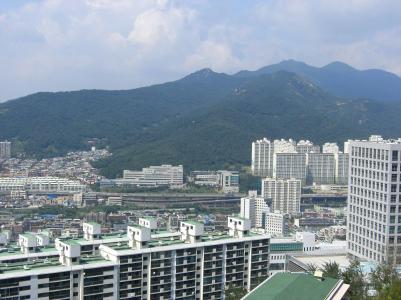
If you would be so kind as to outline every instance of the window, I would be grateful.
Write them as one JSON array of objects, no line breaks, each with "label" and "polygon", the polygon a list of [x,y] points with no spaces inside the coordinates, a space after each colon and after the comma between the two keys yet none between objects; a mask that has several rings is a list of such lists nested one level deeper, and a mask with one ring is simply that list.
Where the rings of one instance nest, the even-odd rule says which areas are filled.
[{"label": "window", "polygon": [[393,161],[397,161],[398,159],[398,151],[392,151],[392,159]]}]

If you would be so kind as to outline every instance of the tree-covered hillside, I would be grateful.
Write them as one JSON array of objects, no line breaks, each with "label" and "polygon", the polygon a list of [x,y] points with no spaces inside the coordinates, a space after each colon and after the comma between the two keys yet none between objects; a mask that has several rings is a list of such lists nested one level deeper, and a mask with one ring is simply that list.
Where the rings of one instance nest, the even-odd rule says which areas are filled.
[{"label": "tree-covered hillside", "polygon": [[39,93],[0,104],[0,139],[11,139],[29,156],[49,156],[62,154],[70,150],[87,149],[89,140],[95,140],[110,147],[113,154],[109,159],[96,163],[107,176],[117,176],[124,169],[140,168],[147,165],[164,163],[183,164],[186,170],[197,168],[222,168],[228,165],[250,164],[250,149],[252,141],[265,136],[271,138],[307,138],[316,143],[331,141],[341,142],[349,138],[364,138],[373,133],[399,137],[401,130],[401,102],[370,100],[366,98],[342,98],[328,92],[315,83],[302,76],[284,71],[228,75],[216,73],[207,68],[173,82],[133,90],[115,91],[89,90],[54,93]]}]

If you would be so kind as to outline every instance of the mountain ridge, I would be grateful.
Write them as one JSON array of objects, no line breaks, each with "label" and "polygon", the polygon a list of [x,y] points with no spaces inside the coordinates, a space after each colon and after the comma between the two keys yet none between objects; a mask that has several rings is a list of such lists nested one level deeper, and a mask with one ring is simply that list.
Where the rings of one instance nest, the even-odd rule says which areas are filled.
[{"label": "mountain ridge", "polygon": [[[113,154],[109,159],[96,163],[105,175],[113,177],[121,173],[122,169],[134,169],[158,163],[184,164],[187,170],[198,168],[222,168],[249,164],[251,140],[267,136],[271,138],[306,138],[318,143],[329,141],[341,142],[349,138],[365,138],[372,133],[394,136],[401,134],[401,102],[372,100],[360,97],[355,98],[339,97],[302,75],[284,70],[241,76],[218,73],[206,68],[193,73],[175,81],[136,89],[112,91],[96,90],[50,93],[42,92],[0,104],[0,138],[12,140],[16,149],[30,156],[43,157],[61,155],[71,150],[88,149],[93,141],[100,147],[109,146]],[[342,67],[337,63],[329,68]]]}]

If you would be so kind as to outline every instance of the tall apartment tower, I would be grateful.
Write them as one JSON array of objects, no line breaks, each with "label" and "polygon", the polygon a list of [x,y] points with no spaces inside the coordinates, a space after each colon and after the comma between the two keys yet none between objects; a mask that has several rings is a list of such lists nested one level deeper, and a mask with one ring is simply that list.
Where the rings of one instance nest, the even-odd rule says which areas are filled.
[{"label": "tall apartment tower", "polygon": [[320,146],[318,145],[314,145],[311,141],[307,140],[301,140],[297,143],[296,147],[296,151],[299,153],[309,153],[313,152],[314,153],[320,153]]},{"label": "tall apartment tower", "polygon": [[301,180],[295,179],[280,179],[266,178],[262,180],[262,197],[266,199],[271,199],[272,203],[271,209],[274,211],[278,211],[283,214],[295,214],[300,212],[301,185]]},{"label": "tall apartment tower", "polygon": [[320,184],[333,184],[335,181],[336,163],[335,158],[335,154],[331,153],[307,153],[307,182],[311,184],[313,183]]},{"label": "tall apartment tower", "polygon": [[266,201],[263,197],[257,195],[257,191],[249,191],[248,197],[241,198],[240,209],[240,217],[251,220],[251,226],[259,228],[265,227],[267,215],[270,213],[270,209]]},{"label": "tall apartment tower", "polygon": [[251,223],[251,227],[256,228],[260,228],[264,229],[266,234],[270,234],[271,236],[280,237],[286,234],[287,230],[287,222],[286,216],[278,212],[271,212],[268,204],[265,198],[257,195],[257,191],[249,191],[249,195],[247,197],[241,198],[240,209],[240,217],[245,219],[249,219]]},{"label": "tall apartment tower", "polygon": [[271,177],[273,170],[273,163],[274,143],[266,138],[262,139],[252,143],[252,163],[251,167],[253,175],[257,176],[266,177]]},{"label": "tall apartment tower", "polygon": [[306,182],[307,171],[306,154],[304,153],[298,153],[294,152],[292,153],[289,152],[285,153],[274,153],[273,158],[273,178],[281,179],[285,179],[294,178],[300,180],[304,185]]},{"label": "tall apartment tower", "polygon": [[348,205],[347,240],[348,252],[351,256],[374,261],[401,264],[401,156],[401,140],[384,140],[375,136],[368,141],[349,141],[349,149],[350,161],[348,187]]},{"label": "tall apartment tower", "polygon": [[10,158],[11,156],[11,142],[7,141],[1,141],[0,144],[0,158]]}]

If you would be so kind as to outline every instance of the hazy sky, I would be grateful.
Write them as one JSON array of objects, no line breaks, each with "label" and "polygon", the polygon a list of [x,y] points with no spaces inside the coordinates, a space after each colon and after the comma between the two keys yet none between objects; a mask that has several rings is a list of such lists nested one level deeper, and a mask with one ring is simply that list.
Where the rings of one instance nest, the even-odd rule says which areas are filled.
[{"label": "hazy sky", "polygon": [[241,69],[256,69],[262,66],[290,58],[318,66],[337,60],[346,62],[358,68],[382,68],[401,75],[401,1],[341,0],[248,1],[240,0],[186,0],[180,1],[152,0],[0,0],[0,101],[6,100],[39,91],[75,90],[87,88],[124,89],[173,80],[201,68],[210,67],[216,71],[232,73]]}]

